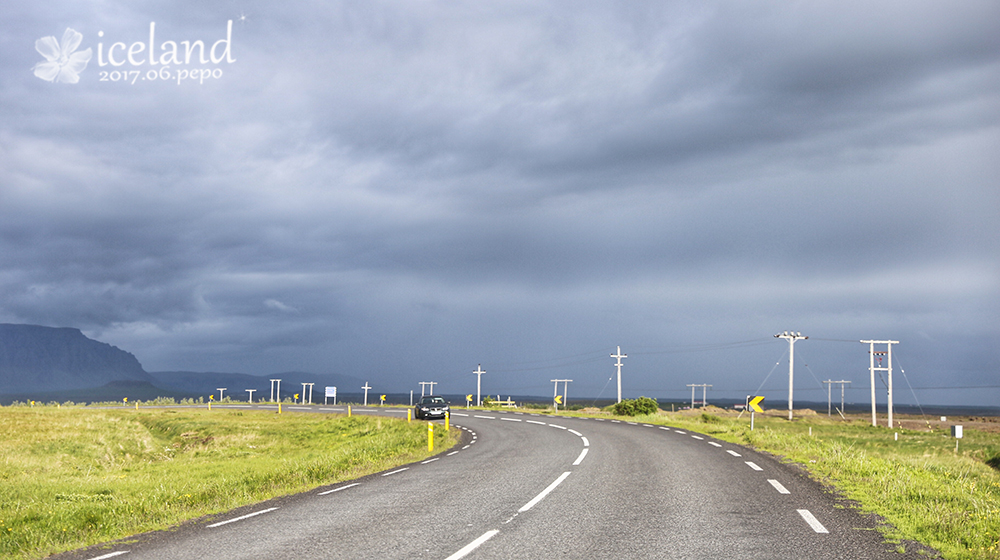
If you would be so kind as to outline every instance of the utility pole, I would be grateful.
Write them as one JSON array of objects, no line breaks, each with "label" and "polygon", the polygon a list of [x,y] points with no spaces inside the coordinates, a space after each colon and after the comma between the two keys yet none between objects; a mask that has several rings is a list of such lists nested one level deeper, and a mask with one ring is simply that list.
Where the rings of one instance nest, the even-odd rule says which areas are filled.
[{"label": "utility pole", "polygon": [[437,384],[437,382],[418,382],[421,386],[421,397],[425,396],[425,386],[430,386],[430,390],[429,395],[433,395],[433,385]]},{"label": "utility pole", "polygon": [[271,385],[271,397],[270,402],[275,402],[275,385],[277,382],[277,396],[280,401],[280,385],[281,379],[270,379]]},{"label": "utility pole", "polygon": [[[898,344],[900,341],[884,340],[880,341],[876,340],[862,340],[861,343],[868,343],[870,346],[870,371],[872,427],[877,426],[876,413],[875,371],[887,371],[888,375],[888,427],[893,428],[893,393],[892,370],[892,354],[891,352],[892,344]],[[887,355],[887,367],[875,367],[875,356]],[[875,344],[887,344],[887,351],[880,351],[876,352],[874,348]]]},{"label": "utility pole", "polygon": [[481,369],[481,364],[478,364],[477,369],[473,373],[477,374],[477,406],[481,406],[481,397],[480,399],[481,391],[481,375],[486,372]]},{"label": "utility pole", "polygon": [[617,371],[617,401],[619,404],[622,400],[621,379],[621,369],[623,364],[621,362],[622,359],[627,357],[627,355],[622,354],[621,350],[619,345],[617,348],[617,353],[609,356],[617,359],[616,365]]},{"label": "utility pole", "polygon": [[364,405],[367,406],[367,400],[368,392],[372,387],[369,386],[367,381],[365,385],[361,388],[365,390],[364,399]]},{"label": "utility pole", "polygon": [[[566,406],[566,398],[568,387],[568,383],[574,381],[569,379],[554,379],[549,381],[554,382],[554,392],[553,403],[557,413],[558,411],[558,404],[557,400],[558,392],[558,383],[563,382],[564,386],[563,405]],[[499,401],[499,394],[498,399]]]},{"label": "utility pole", "polygon": [[699,387],[703,388],[703,396],[702,405],[703,407],[707,405],[706,395],[708,387],[714,386],[710,384],[689,384],[686,386],[691,387],[692,391],[692,399],[691,397],[692,407],[691,405],[692,411],[695,407],[695,388]]},{"label": "utility pole", "polygon": [[792,420],[793,416],[793,387],[794,345],[795,341],[800,340],[808,339],[808,336],[802,336],[800,332],[799,333],[786,331],[782,334],[777,334],[773,336],[776,338],[781,338],[789,340],[789,393],[788,402],[789,420]]},{"label": "utility pole", "polygon": [[255,390],[257,389],[248,389],[246,390],[249,394],[249,396],[248,403],[252,403],[253,392],[257,391]]},{"label": "utility pole", "polygon": [[844,384],[850,384],[852,381],[842,380],[835,381],[831,380],[826,380],[821,383],[828,384],[828,416],[832,416],[832,409],[831,411],[832,401],[831,394],[832,388],[832,384],[837,383],[841,384],[841,402],[840,413],[843,414],[844,404]]},{"label": "utility pole", "polygon": [[227,388],[217,388],[217,389],[220,393],[220,400],[219,398],[220,404],[223,399],[223,394],[226,389],[227,391]]}]

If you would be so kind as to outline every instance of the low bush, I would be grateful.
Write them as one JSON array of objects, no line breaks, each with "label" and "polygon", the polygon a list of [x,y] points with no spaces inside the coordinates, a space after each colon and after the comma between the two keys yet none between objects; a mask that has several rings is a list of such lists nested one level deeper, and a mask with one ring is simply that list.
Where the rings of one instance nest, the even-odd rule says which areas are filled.
[{"label": "low bush", "polygon": [[642,396],[637,399],[624,399],[614,405],[612,409],[614,414],[622,416],[633,416],[655,414],[658,410],[658,405],[657,400]]}]

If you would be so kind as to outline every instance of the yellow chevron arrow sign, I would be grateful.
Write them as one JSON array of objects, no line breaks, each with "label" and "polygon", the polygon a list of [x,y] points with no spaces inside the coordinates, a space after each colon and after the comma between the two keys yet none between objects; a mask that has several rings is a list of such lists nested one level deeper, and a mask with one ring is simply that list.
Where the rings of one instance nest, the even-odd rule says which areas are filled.
[{"label": "yellow chevron arrow sign", "polygon": [[753,396],[749,401],[749,405],[753,410],[757,412],[763,412],[763,409],[758,405],[764,400],[764,396]]}]

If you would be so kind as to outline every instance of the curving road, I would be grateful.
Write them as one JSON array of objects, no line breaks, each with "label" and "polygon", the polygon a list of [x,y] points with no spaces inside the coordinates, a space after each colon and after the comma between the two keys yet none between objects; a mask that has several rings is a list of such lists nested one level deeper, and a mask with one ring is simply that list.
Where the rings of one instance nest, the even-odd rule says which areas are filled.
[{"label": "curving road", "polygon": [[[879,537],[871,520],[856,513],[792,467],[742,447],[678,429],[606,420],[544,416],[512,412],[455,411],[451,422],[465,431],[461,444],[426,461],[335,486],[251,506],[167,532],[152,533],[98,552],[83,549],[60,557],[76,559],[154,560],[205,557],[234,559],[279,558],[426,558],[430,559],[645,558],[902,558]],[[311,407],[312,411],[339,412],[337,407]],[[390,413],[373,409],[356,409],[360,413]]]}]

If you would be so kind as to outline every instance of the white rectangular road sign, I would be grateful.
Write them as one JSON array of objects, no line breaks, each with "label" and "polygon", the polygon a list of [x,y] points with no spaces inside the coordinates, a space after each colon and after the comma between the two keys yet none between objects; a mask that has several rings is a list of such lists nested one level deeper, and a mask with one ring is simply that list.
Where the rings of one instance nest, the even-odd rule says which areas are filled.
[{"label": "white rectangular road sign", "polygon": [[337,389],[335,386],[331,387],[332,386],[328,386],[326,387],[325,388],[325,397],[330,398],[336,398]]}]

